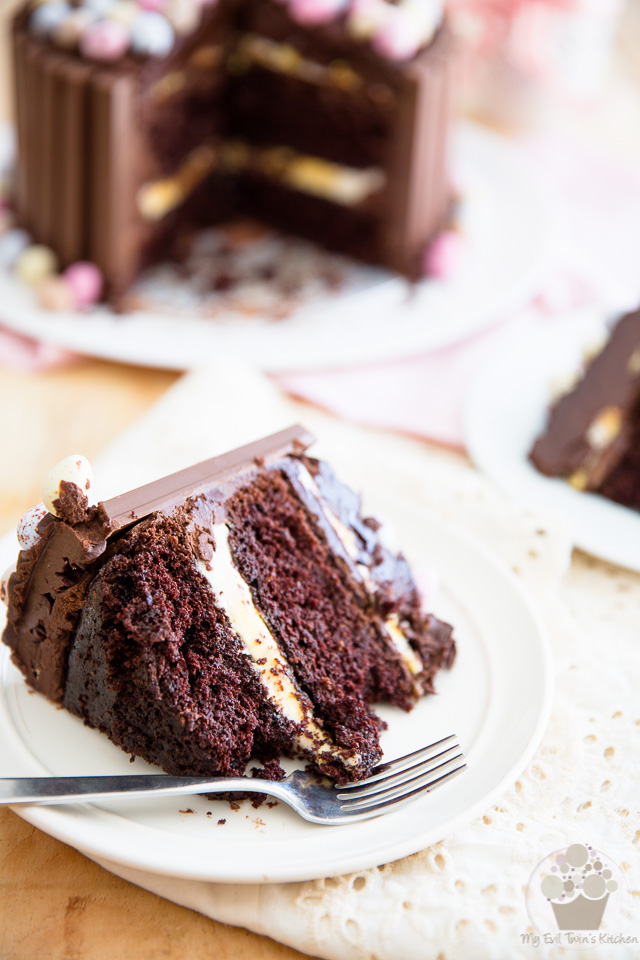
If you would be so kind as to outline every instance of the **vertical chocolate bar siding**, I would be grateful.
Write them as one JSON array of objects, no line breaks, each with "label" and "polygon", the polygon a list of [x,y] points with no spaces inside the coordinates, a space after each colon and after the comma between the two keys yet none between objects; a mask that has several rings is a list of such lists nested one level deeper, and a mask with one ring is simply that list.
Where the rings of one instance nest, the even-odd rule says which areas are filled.
[{"label": "vertical chocolate bar siding", "polygon": [[213,458],[103,502],[112,533],[160,509],[166,509],[202,491],[214,481],[220,481],[229,475],[236,475],[244,469],[251,470],[257,462],[261,463],[279,459],[291,453],[302,453],[316,438],[298,424],[289,428],[225,454]]}]

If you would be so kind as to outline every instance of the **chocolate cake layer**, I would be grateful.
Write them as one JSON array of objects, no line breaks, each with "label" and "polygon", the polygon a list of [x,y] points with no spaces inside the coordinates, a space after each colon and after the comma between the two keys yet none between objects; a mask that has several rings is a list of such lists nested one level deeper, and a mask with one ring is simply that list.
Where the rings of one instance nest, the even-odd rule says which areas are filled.
[{"label": "chocolate cake layer", "polygon": [[292,750],[295,726],[283,718],[266,698],[244,649],[194,564],[185,529],[178,521],[161,516],[143,522],[122,538],[115,555],[100,571],[88,591],[68,659],[68,670],[63,706],[103,732],[132,756],[140,755],[172,774],[241,775],[251,757],[266,762]]},{"label": "chocolate cake layer", "polygon": [[47,516],[38,526],[38,543],[20,554],[17,571],[9,580],[9,619],[3,638],[30,684],[106,734],[118,745],[172,773],[232,774],[242,772],[251,756],[267,765],[267,776],[275,775],[279,755],[303,756],[318,770],[342,782],[362,778],[380,758],[379,722],[369,705],[382,700],[408,710],[431,686],[438,668],[451,665],[455,652],[451,628],[424,612],[407,562],[384,547],[377,521],[362,516],[359,497],[340,483],[327,465],[303,455],[311,435],[295,427],[91,508],[65,484],[56,503],[62,517]]}]

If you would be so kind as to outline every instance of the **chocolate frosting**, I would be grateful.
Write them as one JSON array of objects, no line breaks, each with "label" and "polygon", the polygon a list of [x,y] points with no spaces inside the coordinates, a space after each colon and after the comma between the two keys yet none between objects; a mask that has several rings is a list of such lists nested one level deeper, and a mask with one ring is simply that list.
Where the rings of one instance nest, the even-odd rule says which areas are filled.
[{"label": "chocolate frosting", "polygon": [[7,587],[9,599],[8,620],[2,640],[13,650],[13,659],[33,687],[57,702],[63,697],[68,649],[89,586],[102,562],[110,542],[117,541],[118,532],[154,512],[169,512],[179,503],[233,477],[238,483],[267,463],[277,461],[289,454],[300,453],[314,440],[313,436],[299,425],[201,463],[102,503],[86,512],[80,522],[73,522],[73,511],[64,519],[46,516],[37,528],[41,538],[34,547],[20,552],[15,573],[10,577]]}]

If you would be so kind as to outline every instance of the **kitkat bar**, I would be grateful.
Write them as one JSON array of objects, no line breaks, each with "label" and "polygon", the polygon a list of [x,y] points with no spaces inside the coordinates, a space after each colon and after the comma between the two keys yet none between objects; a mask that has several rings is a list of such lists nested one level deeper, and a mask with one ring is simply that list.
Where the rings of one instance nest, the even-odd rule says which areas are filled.
[{"label": "kitkat bar", "polygon": [[294,426],[224,454],[205,461],[106,501],[102,505],[112,531],[117,530],[158,510],[167,510],[179,502],[205,491],[210,486],[231,476],[237,477],[245,469],[250,472],[257,465],[279,459],[291,453],[301,453],[314,442],[314,436],[300,426]]}]

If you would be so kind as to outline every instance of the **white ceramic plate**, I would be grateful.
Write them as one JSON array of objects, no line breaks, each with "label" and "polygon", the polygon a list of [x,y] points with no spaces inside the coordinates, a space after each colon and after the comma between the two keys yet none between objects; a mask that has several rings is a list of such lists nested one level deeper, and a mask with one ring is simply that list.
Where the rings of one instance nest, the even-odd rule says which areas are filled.
[{"label": "white ceramic plate", "polygon": [[[507,312],[525,303],[538,291],[549,259],[552,234],[551,204],[536,177],[509,142],[469,123],[458,128],[453,138],[452,162],[455,182],[464,198],[460,220],[469,244],[466,257],[455,277],[448,281],[425,281],[411,291],[405,281],[382,271],[350,265],[346,269],[346,285],[342,293],[330,295],[311,284],[302,303],[290,317],[277,321],[221,310],[215,318],[202,315],[200,302],[182,285],[167,279],[162,270],[141,287],[147,297],[155,296],[157,309],[121,316],[104,307],[91,314],[55,313],[39,310],[30,291],[6,271],[0,271],[1,321],[18,332],[87,354],[120,361],[181,370],[205,363],[208,357],[229,353],[241,355],[245,363],[269,371],[334,367],[398,358],[449,344],[501,319]],[[246,295],[261,297],[266,293],[250,289]]]},{"label": "white ceramic plate", "polygon": [[563,480],[544,476],[536,471],[527,458],[534,441],[544,427],[554,384],[563,381],[580,367],[584,349],[601,339],[607,327],[607,319],[599,312],[582,312],[552,320],[517,344],[510,341],[487,362],[472,384],[466,403],[465,434],[466,446],[475,464],[516,500],[538,506],[544,505],[561,513],[570,526],[574,545],[594,555],[621,566],[640,571],[640,514],[594,494],[577,491]]},{"label": "white ceramic plate", "polygon": [[[322,827],[304,822],[285,806],[252,808],[246,801],[236,813],[226,804],[197,797],[50,807],[14,807],[15,811],[38,828],[90,855],[161,874],[228,882],[295,881],[337,875],[385,863],[415,852],[439,840],[486,809],[517,776],[532,755],[545,729],[552,697],[552,671],[548,644],[531,603],[511,573],[502,567],[476,543],[440,525],[428,515],[399,500],[385,498],[371,503],[392,520],[412,562],[436,563],[444,584],[437,598],[436,613],[454,623],[459,653],[453,669],[437,676],[437,695],[425,699],[409,715],[388,707],[380,711],[390,725],[382,740],[386,758],[393,758],[455,732],[467,757],[468,769],[458,778],[396,813],[349,826]],[[104,737],[28,689],[3,648],[0,663],[0,776],[121,774],[153,769],[138,760],[131,766],[127,756]],[[6,565],[16,550],[13,535],[0,542],[0,564]]]}]

